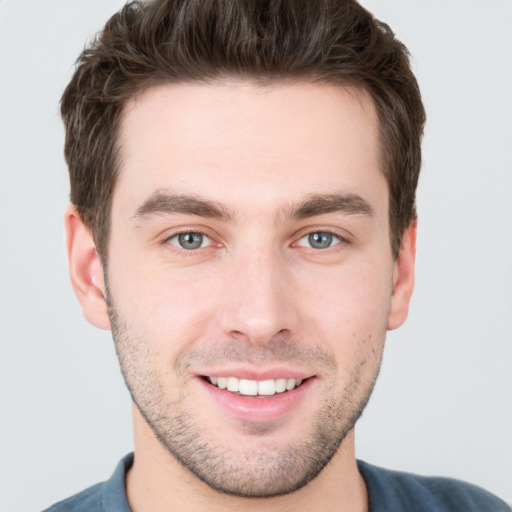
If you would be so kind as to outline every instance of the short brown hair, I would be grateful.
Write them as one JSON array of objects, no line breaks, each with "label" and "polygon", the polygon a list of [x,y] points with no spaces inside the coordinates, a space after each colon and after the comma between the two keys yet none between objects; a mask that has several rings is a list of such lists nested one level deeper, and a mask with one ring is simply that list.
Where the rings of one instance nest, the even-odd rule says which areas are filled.
[{"label": "short brown hair", "polygon": [[408,51],[387,26],[377,20],[354,0],[152,0],[131,2],[111,18],[89,47],[85,48],[78,60],[75,72],[62,97],[61,110],[66,130],[65,154],[70,173],[71,197],[83,220],[92,231],[98,251],[105,259],[109,235],[111,202],[120,162],[117,142],[122,112],[127,100],[156,84],[183,82],[208,82],[230,77],[245,78],[263,83],[285,81],[304,81],[349,84],[364,88],[372,96],[379,119],[382,162],[390,193],[389,217],[392,249],[395,258],[399,253],[403,232],[416,216],[415,194],[421,162],[421,139],[425,118],[418,85],[409,65]]}]

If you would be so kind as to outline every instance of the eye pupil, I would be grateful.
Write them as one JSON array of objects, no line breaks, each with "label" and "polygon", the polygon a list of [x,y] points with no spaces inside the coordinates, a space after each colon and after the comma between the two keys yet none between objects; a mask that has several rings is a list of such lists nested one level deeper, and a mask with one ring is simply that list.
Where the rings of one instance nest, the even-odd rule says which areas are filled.
[{"label": "eye pupil", "polygon": [[203,243],[203,235],[199,233],[183,233],[178,236],[178,240],[181,247],[188,250],[200,248]]},{"label": "eye pupil", "polygon": [[311,233],[308,237],[309,244],[314,248],[318,249],[322,249],[330,247],[332,245],[333,237],[330,233]]}]

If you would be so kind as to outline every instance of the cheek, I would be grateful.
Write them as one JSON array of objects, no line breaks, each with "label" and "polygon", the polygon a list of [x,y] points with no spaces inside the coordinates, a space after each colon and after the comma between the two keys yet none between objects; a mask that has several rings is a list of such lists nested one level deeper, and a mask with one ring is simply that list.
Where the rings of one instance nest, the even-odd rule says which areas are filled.
[{"label": "cheek", "polygon": [[145,338],[150,339],[153,345],[162,344],[171,348],[182,348],[188,339],[194,339],[198,337],[208,320],[208,311],[212,309],[212,284],[204,275],[184,275],[177,272],[169,272],[164,268],[148,269],[140,265],[138,271],[124,272],[120,265],[117,272],[111,274],[111,291],[115,307],[130,327],[138,332]]},{"label": "cheek", "polygon": [[319,333],[321,338],[334,349],[340,351],[350,351],[357,347],[369,344],[380,348],[384,340],[390,307],[391,293],[391,278],[382,272],[377,272],[369,267],[352,268],[347,272],[343,270],[328,273],[320,279],[302,279],[300,291],[301,308],[305,321],[304,326],[314,326]]},{"label": "cheek", "polygon": [[[170,356],[188,348],[201,339],[217,338],[222,335],[218,321],[220,309],[234,307],[232,269],[219,263],[195,267],[193,272],[189,269],[178,271],[165,265],[132,265],[125,262],[116,267],[109,276],[114,305],[131,329],[139,333],[142,338],[151,342],[153,349]],[[299,319],[298,324],[290,327],[294,336],[323,344],[327,349],[347,355],[363,344],[377,346],[381,344],[385,335],[390,304],[391,288],[391,271],[387,272],[385,268],[375,268],[375,257],[370,261],[353,262],[338,268],[317,266],[297,268],[292,265],[278,275],[283,279],[282,286],[275,287],[284,294],[280,299],[297,313],[294,317]]]},{"label": "cheek", "polygon": [[321,305],[320,309],[334,312],[343,318],[374,317],[388,312],[392,290],[392,269],[377,268],[375,263],[370,262],[366,264],[362,262],[357,265],[343,266],[336,269],[321,269],[314,273],[303,273],[297,283],[301,290],[301,294],[305,297],[309,297],[311,308],[316,304]]}]

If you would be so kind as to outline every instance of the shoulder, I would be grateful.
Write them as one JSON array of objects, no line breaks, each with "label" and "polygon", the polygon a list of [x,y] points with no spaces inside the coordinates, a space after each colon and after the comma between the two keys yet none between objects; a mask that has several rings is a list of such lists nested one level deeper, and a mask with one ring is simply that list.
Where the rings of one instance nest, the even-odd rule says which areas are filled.
[{"label": "shoulder", "polygon": [[53,505],[43,512],[98,512],[102,510],[102,494],[105,483],[99,483],[88,488],[68,498]]},{"label": "shoulder", "polygon": [[130,508],[127,499],[125,489],[125,477],[133,462],[133,452],[124,457],[119,463],[110,479],[106,481],[92,486],[68,498],[53,505],[43,512],[130,512]]},{"label": "shoulder", "polygon": [[512,510],[504,501],[481,488],[471,484],[450,478],[428,477],[384,469],[362,462],[358,461],[359,470],[367,485],[372,512],[385,512],[389,511],[398,512],[402,510],[413,510],[417,512],[511,512]]}]

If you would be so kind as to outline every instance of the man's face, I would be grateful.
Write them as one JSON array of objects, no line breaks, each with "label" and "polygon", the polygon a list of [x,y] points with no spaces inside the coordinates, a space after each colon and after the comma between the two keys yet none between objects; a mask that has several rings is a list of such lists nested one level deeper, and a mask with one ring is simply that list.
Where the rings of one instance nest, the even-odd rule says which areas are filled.
[{"label": "man's face", "polygon": [[365,406],[378,373],[386,331],[403,321],[393,302],[397,275],[389,244],[387,184],[379,164],[377,119],[370,99],[359,90],[312,84],[257,87],[248,83],[204,85],[170,85],[152,89],[127,105],[122,124],[120,177],[113,197],[108,266],[108,293],[112,326],[123,373],[136,405],[164,447],[187,468],[213,488],[244,496],[267,496],[291,492],[315,477],[333,456]]}]

